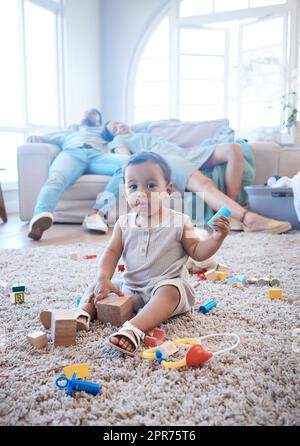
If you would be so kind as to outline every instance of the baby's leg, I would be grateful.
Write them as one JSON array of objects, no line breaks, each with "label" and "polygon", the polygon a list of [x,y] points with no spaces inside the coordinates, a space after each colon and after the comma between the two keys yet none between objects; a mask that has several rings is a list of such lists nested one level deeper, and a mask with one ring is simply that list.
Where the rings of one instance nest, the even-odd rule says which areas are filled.
[{"label": "baby's leg", "polygon": [[[87,288],[86,289],[81,299],[79,306],[82,310],[86,311],[90,316],[92,320],[96,319],[97,315],[96,306],[95,308],[94,301],[94,296],[93,292],[96,284],[94,283]],[[77,319],[79,320],[84,324],[88,325],[87,318],[88,317],[82,316],[81,316]]]},{"label": "baby's leg", "polygon": [[[133,325],[144,332],[150,331],[161,323],[169,319],[178,305],[180,300],[180,294],[178,288],[172,285],[165,285],[158,288],[147,304],[143,308],[130,322]],[[126,337],[120,336],[111,338],[111,342],[131,352],[134,352],[134,347],[130,341]]]}]

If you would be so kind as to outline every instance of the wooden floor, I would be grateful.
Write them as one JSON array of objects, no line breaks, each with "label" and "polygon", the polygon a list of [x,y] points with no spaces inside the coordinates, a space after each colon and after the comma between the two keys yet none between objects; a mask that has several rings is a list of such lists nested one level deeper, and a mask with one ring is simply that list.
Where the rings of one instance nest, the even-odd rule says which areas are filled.
[{"label": "wooden floor", "polygon": [[102,243],[108,240],[112,232],[112,228],[110,228],[107,234],[103,235],[100,234],[87,232],[80,224],[55,224],[48,230],[44,232],[42,239],[38,241],[34,241],[27,237],[28,229],[28,223],[22,222],[19,218],[18,214],[9,214],[7,223],[2,223],[0,219],[0,249],[23,248],[53,245],[70,244],[79,242],[82,243]]}]

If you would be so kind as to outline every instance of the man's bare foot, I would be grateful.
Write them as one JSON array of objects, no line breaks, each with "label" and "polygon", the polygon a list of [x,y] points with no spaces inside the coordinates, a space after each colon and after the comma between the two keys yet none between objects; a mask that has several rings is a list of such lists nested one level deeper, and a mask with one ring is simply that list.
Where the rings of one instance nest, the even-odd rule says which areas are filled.
[{"label": "man's bare foot", "polygon": [[134,345],[132,343],[127,337],[121,336],[113,336],[115,337],[111,337],[110,341],[115,345],[121,347],[121,348],[133,353],[135,349]]},{"label": "man's bare foot", "polygon": [[277,234],[289,231],[292,227],[290,223],[286,221],[281,221],[264,217],[258,214],[248,211],[245,215],[243,223],[244,223],[244,232],[265,232],[270,233]]}]

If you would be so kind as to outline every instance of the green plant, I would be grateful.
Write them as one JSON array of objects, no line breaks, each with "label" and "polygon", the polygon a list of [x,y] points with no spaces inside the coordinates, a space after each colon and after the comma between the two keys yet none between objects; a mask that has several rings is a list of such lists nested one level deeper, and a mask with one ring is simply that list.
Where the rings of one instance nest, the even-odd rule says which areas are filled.
[{"label": "green plant", "polygon": [[289,129],[294,126],[297,119],[297,117],[298,111],[295,105],[297,98],[297,92],[293,91],[293,92],[287,94],[287,96],[282,96],[282,101],[284,117],[284,120],[282,124],[285,128]]}]

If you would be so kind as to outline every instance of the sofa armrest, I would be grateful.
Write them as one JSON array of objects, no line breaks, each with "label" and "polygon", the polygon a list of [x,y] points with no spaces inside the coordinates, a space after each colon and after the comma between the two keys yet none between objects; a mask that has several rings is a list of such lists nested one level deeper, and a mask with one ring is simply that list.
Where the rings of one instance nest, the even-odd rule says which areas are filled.
[{"label": "sofa armrest", "polygon": [[38,194],[42,186],[47,181],[50,165],[60,151],[59,147],[55,145],[40,143],[30,143],[18,147],[18,152],[17,156],[18,162],[19,190],[19,207],[20,219],[24,221],[30,220],[32,216]]},{"label": "sofa armrest", "polygon": [[280,156],[280,146],[274,142],[257,142],[255,143],[250,143],[250,146],[253,152],[256,164],[256,174],[254,182],[255,185],[261,185],[265,184],[269,177],[279,174]]}]

